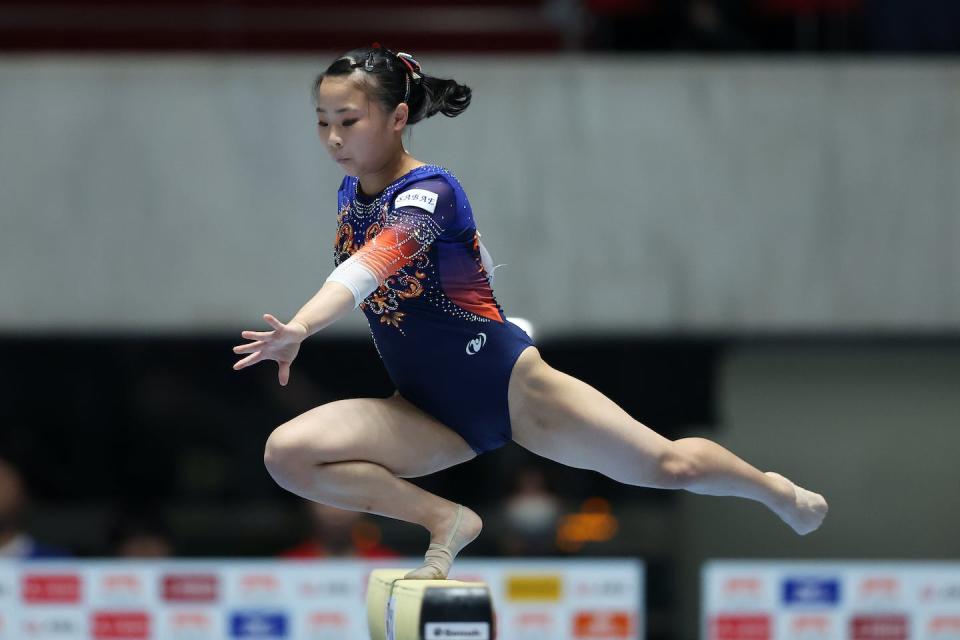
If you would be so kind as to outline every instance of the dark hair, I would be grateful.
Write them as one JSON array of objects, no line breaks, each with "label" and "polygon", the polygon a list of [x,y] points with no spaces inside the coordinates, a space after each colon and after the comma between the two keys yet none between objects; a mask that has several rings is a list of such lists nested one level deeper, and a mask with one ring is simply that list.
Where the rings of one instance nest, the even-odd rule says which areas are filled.
[{"label": "dark hair", "polygon": [[379,102],[386,112],[390,112],[406,98],[409,109],[407,124],[414,124],[440,112],[449,117],[455,117],[464,111],[470,104],[472,92],[470,88],[451,79],[442,79],[423,74],[418,63],[409,56],[405,59],[388,49],[376,45],[355,49],[336,59],[314,82],[314,96],[316,100],[322,80],[328,76],[347,76],[357,70],[362,72],[361,88],[370,98]]}]

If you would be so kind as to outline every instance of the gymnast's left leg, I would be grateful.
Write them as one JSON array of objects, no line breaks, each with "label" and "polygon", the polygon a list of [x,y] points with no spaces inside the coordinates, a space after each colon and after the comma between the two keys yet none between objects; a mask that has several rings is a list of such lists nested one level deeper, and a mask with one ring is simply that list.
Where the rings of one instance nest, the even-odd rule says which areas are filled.
[{"label": "gymnast's left leg", "polygon": [[748,498],[763,503],[802,536],[819,528],[828,508],[824,497],[796,485],[775,472],[761,472],[715,442],[701,438],[687,438],[671,441],[638,422],[607,397],[585,383],[546,365],[534,347],[529,347],[520,356],[511,375],[508,396],[514,441],[533,452],[569,466],[594,470],[625,484],[668,489],[684,489],[699,494]]}]

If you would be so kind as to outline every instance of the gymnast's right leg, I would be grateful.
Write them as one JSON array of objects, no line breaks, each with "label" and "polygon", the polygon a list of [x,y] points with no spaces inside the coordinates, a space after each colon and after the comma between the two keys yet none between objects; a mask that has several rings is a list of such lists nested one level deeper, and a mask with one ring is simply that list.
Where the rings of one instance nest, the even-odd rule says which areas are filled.
[{"label": "gymnast's right leg", "polygon": [[460,436],[395,393],[387,399],[352,399],[333,402],[312,409],[278,427],[268,438],[265,450],[265,464],[270,474],[280,486],[302,497],[343,509],[367,512],[422,525],[431,533],[431,547],[448,547],[449,563],[446,557],[426,563],[413,577],[445,577],[453,558],[460,549],[479,535],[483,523],[476,513],[426,491],[403,479],[427,475],[471,459],[477,455]]}]

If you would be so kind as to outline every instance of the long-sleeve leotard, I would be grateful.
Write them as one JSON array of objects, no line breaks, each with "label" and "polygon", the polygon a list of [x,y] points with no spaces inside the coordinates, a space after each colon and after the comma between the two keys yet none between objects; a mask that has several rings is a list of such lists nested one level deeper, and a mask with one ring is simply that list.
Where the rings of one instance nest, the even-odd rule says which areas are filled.
[{"label": "long-sleeve leotard", "polygon": [[[381,288],[388,298],[391,286],[403,282],[411,283],[405,276],[413,275],[422,281],[435,274],[440,292],[457,306],[487,319],[503,321],[489,286],[493,267],[489,254],[481,244],[467,207],[463,209],[467,215],[458,215],[456,192],[443,177],[419,180],[400,190],[380,223],[374,221],[362,229],[345,218],[354,217],[348,209],[338,235],[338,249],[350,256],[341,262],[328,279],[342,284],[352,291],[357,306],[364,305],[364,301]],[[436,247],[435,265],[437,273],[427,275],[422,268],[431,260],[417,259],[428,253]],[[356,240],[362,231],[365,241],[362,245]],[[419,286],[406,290],[408,294],[420,291]]]},{"label": "long-sleeve leotard", "polygon": [[340,187],[335,248],[336,268],[329,279],[348,287],[368,320],[374,343],[393,382],[402,396],[460,434],[478,453],[500,446],[511,438],[507,389],[513,364],[533,340],[505,317],[493,294],[489,276],[492,272],[489,255],[481,245],[469,202],[458,180],[446,170],[433,164],[416,168],[389,185],[375,200],[358,195],[358,178],[347,175]]}]

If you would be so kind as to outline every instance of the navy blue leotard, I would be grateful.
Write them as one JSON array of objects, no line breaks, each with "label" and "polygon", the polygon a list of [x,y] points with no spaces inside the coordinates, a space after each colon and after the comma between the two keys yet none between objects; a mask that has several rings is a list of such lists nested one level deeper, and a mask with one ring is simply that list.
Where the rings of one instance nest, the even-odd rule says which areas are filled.
[{"label": "navy blue leotard", "polygon": [[512,438],[507,393],[511,372],[520,353],[534,342],[523,330],[508,321],[493,294],[470,204],[457,178],[438,165],[422,165],[389,184],[376,198],[358,194],[358,177],[346,176],[339,188],[335,262],[338,266],[349,259],[374,275],[379,286],[359,303],[368,321],[379,354],[400,395],[459,434],[478,454],[500,447]]}]

